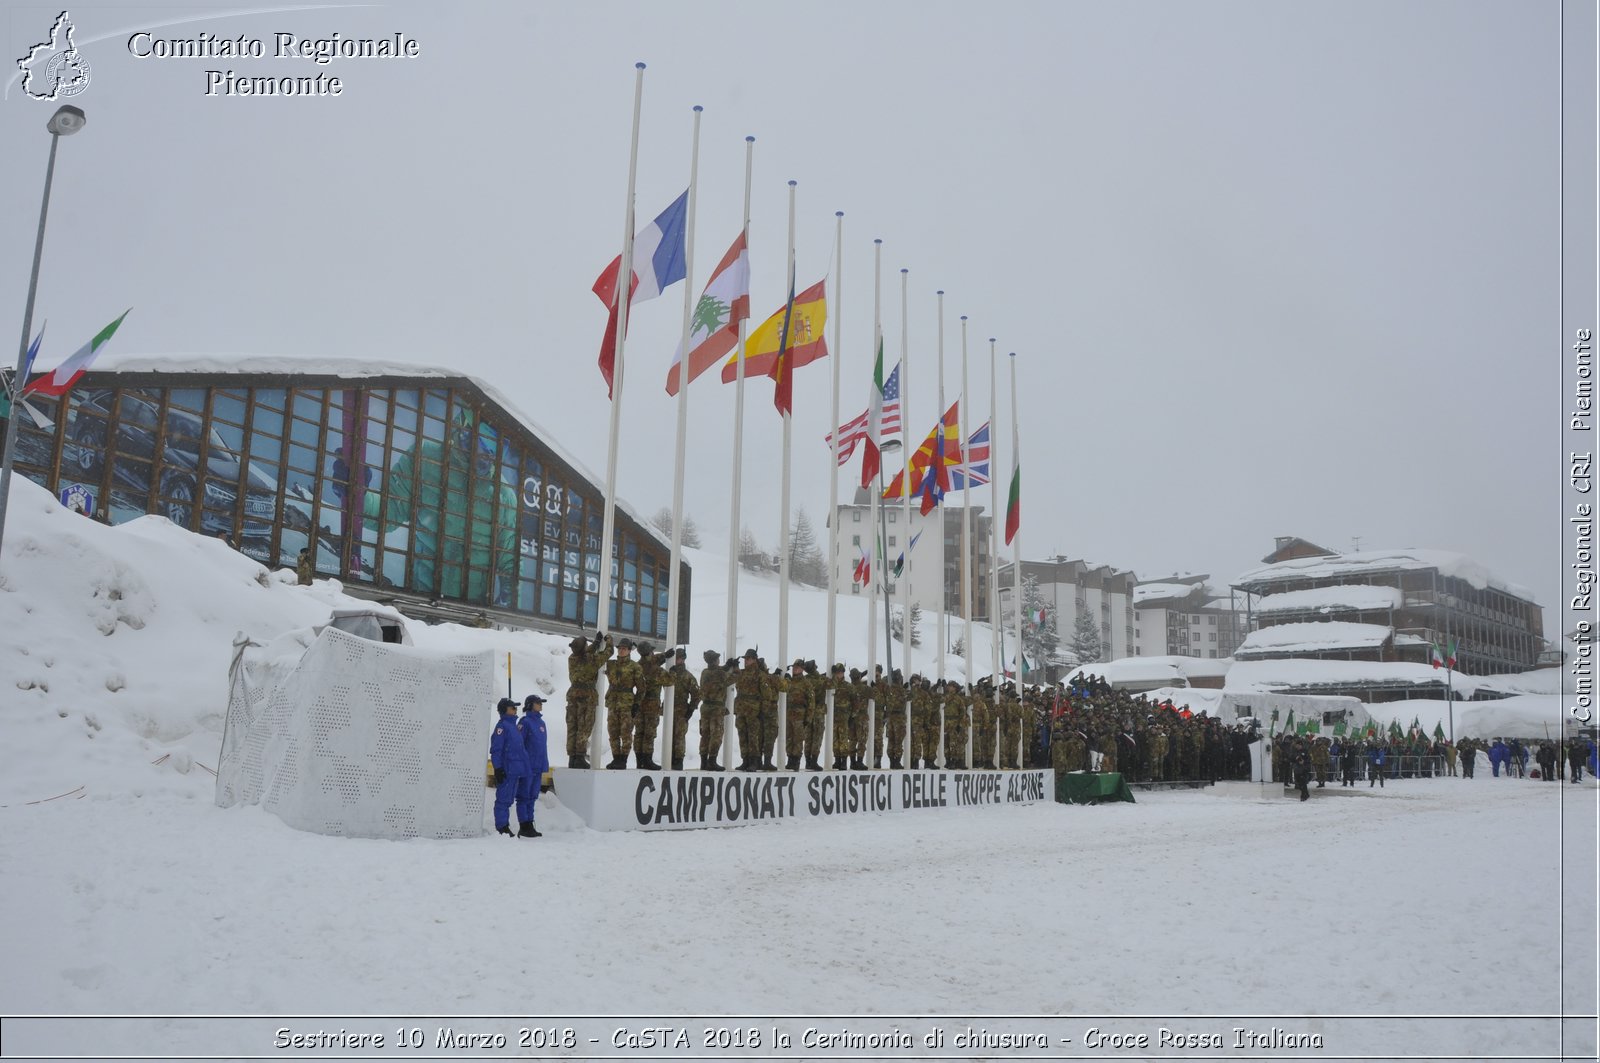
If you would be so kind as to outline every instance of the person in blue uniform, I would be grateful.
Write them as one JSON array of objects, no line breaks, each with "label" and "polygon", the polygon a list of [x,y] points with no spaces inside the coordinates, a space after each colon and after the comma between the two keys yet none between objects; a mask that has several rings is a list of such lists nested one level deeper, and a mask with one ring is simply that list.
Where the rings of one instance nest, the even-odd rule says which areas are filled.
[{"label": "person in blue uniform", "polygon": [[524,715],[518,722],[529,763],[530,774],[525,792],[519,789],[517,796],[517,804],[519,823],[519,837],[540,837],[542,833],[535,829],[535,809],[544,773],[549,769],[546,725],[541,715],[545,699],[537,694],[529,694],[523,704]]},{"label": "person in blue uniform", "polygon": [[520,793],[527,793],[531,779],[531,769],[526,746],[518,726],[515,701],[505,697],[498,704],[500,717],[491,736],[490,755],[496,786],[494,816],[497,833],[513,836],[509,826],[510,807]]}]

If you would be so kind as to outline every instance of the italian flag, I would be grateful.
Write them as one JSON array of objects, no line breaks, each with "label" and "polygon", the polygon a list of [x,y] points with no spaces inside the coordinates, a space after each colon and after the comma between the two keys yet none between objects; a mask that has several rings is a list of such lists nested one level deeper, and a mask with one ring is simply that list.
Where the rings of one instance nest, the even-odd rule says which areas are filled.
[{"label": "italian flag", "polygon": [[1009,489],[1006,515],[1005,532],[1005,543],[1010,546],[1020,526],[1020,464],[1014,464],[1013,473]]},{"label": "italian flag", "polygon": [[118,329],[130,309],[99,332],[84,346],[49,373],[36,379],[25,386],[21,394],[39,394],[58,397],[68,392],[86,372]]},{"label": "italian flag", "polygon": [[881,331],[878,336],[876,359],[869,407],[862,467],[861,487],[869,488],[881,469],[881,445],[885,381],[883,342]]}]

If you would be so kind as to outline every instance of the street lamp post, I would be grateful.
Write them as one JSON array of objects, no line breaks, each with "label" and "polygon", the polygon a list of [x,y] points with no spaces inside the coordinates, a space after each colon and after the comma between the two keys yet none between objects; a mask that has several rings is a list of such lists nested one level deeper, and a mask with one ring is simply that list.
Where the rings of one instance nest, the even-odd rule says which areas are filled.
[{"label": "street lamp post", "polygon": [[42,253],[45,229],[58,142],[62,136],[69,136],[82,129],[86,121],[85,113],[76,106],[63,105],[53,114],[46,127],[52,137],[41,204],[39,222],[25,307],[17,364],[9,387],[3,450],[0,454],[0,545],[2,545],[9,497],[20,393],[26,382],[23,378]]}]

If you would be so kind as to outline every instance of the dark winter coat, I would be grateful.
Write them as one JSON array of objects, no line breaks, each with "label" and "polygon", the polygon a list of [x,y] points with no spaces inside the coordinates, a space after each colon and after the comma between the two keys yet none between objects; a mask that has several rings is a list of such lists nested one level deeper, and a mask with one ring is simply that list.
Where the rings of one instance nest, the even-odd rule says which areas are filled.
[{"label": "dark winter coat", "polygon": [[501,715],[491,736],[490,759],[495,769],[504,771],[508,778],[532,774],[528,751],[518,727],[516,717],[509,715]]},{"label": "dark winter coat", "polygon": [[530,767],[531,773],[535,778],[541,777],[550,765],[547,747],[546,725],[540,712],[526,713],[518,722]]}]

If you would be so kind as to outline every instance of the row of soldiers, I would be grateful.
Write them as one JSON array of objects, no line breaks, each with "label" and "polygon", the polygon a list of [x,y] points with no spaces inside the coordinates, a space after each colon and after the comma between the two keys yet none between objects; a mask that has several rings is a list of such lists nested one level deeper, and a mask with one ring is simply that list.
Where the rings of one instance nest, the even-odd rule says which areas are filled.
[{"label": "row of soldiers", "polygon": [[1176,708],[1170,701],[1161,701],[1115,689],[1097,677],[1085,677],[1052,696],[1047,734],[1050,765],[1058,772],[1089,770],[1120,773],[1131,782],[1160,781],[1217,781],[1221,779],[1250,779],[1250,745],[1259,735],[1246,725],[1224,726],[1219,719]]},{"label": "row of soldiers", "polygon": [[[771,669],[755,648],[747,650],[739,667],[708,650],[698,679],[687,669],[683,647],[657,654],[649,643],[637,643],[641,658],[633,659],[634,641],[597,635],[591,640],[576,637],[571,644],[567,706],[568,767],[590,768],[587,751],[595,720],[597,676],[603,667],[607,675],[607,728],[612,757],[606,768],[625,768],[631,751],[639,769],[660,770],[652,755],[662,713],[661,687],[673,686],[674,720],[670,760],[672,770],[682,770],[690,717],[701,709],[699,760],[704,771],[726,770],[718,761],[724,738],[726,707],[730,694],[743,771],[776,770],[780,754],[787,770],[821,770],[829,693],[834,697],[834,731],[829,756],[835,769],[882,768],[886,752],[891,769],[926,767],[1006,769],[1020,767],[1027,752],[1023,740],[1033,714],[1010,682],[998,689],[986,678],[968,692],[960,683],[875,669],[874,675],[837,663],[823,676],[815,661],[796,659],[787,670]],[[786,707],[784,750],[776,752],[780,694]]]}]

